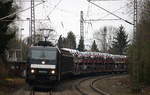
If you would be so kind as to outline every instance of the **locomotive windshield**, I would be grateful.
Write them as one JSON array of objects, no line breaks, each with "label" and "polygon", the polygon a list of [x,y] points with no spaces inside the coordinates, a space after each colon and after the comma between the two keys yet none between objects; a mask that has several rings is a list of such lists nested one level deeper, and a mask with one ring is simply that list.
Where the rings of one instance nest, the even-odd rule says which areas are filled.
[{"label": "locomotive windshield", "polygon": [[31,55],[29,56],[33,59],[43,59],[52,60],[56,60],[56,56],[57,50],[54,48],[38,48],[34,49],[36,48],[32,48],[30,52],[32,53],[30,53]]},{"label": "locomotive windshield", "polygon": [[56,51],[42,50],[33,50],[31,51],[32,57],[32,59],[42,59],[55,60],[56,58]]}]

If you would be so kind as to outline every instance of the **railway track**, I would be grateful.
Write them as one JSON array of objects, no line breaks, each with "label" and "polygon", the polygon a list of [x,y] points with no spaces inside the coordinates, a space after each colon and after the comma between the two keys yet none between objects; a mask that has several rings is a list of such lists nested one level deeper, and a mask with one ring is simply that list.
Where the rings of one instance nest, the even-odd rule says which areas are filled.
[{"label": "railway track", "polygon": [[41,91],[43,92],[39,91],[38,91],[31,87],[29,91],[29,94],[27,95],[53,95],[53,90],[51,89],[46,90],[48,91]]},{"label": "railway track", "polygon": [[100,89],[96,87],[95,86],[94,84],[98,81],[102,79],[107,78],[108,77],[103,77],[105,78],[98,78],[92,81],[90,85],[91,88],[95,91],[102,95],[112,95],[108,93],[103,91],[103,90]]},{"label": "railway track", "polygon": [[108,76],[92,77],[86,78],[78,81],[76,85],[75,84],[75,88],[80,94],[81,95],[110,95],[110,94],[103,91],[95,87],[94,84],[99,80],[106,78],[112,77],[112,75],[108,75]]},{"label": "railway track", "polygon": [[95,86],[95,83],[96,85],[97,81],[102,80],[102,79],[112,77],[117,75],[103,75],[105,76],[90,77],[78,78],[71,80],[66,80],[61,82],[63,83],[61,83],[57,86],[56,87],[55,91],[54,89],[50,89],[46,91],[37,91],[32,87],[26,86],[26,89],[24,89],[20,90],[18,94],[12,94],[15,95],[109,95],[111,94],[107,93],[100,89]]},{"label": "railway track", "polygon": [[49,92],[45,93],[47,92],[41,93],[39,92],[35,93],[37,92],[32,92],[28,95],[53,95],[53,93],[51,91]]},{"label": "railway track", "polygon": [[82,95],[88,95],[86,92],[80,89],[81,83],[90,79],[88,78],[80,80],[79,80],[77,84],[75,84],[75,89]]},{"label": "railway track", "polygon": [[[94,84],[98,81],[102,79],[112,77],[112,75],[104,75],[106,76],[94,77],[82,78],[83,79],[73,80],[69,82],[65,82],[62,84],[60,84],[61,87],[59,88],[62,88],[62,91],[58,92],[60,91],[57,92],[56,90],[56,92],[52,90],[52,89],[46,92],[41,92],[43,93],[39,92],[36,92],[32,87],[29,94],[27,95],[110,95],[110,94],[103,91],[95,87]],[[70,90],[71,85],[74,89],[72,90]],[[58,90],[60,89],[58,88],[57,88]],[[64,90],[63,88],[64,86]]]}]

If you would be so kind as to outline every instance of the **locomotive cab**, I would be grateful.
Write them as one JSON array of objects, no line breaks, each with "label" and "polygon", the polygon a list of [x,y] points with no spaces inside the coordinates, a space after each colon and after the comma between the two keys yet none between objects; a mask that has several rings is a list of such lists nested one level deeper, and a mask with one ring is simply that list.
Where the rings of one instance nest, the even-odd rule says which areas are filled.
[{"label": "locomotive cab", "polygon": [[28,84],[40,83],[44,84],[42,83],[51,83],[55,81],[58,81],[59,79],[59,68],[58,70],[59,66],[58,67],[59,59],[59,52],[58,48],[54,47],[50,47],[38,46],[34,46],[29,48],[28,57],[28,62],[27,60],[28,65],[27,70],[27,76],[26,80]]}]

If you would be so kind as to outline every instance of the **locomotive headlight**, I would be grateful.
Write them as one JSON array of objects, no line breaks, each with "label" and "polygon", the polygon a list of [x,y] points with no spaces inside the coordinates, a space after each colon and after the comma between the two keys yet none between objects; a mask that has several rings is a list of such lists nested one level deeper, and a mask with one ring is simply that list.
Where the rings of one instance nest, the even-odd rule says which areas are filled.
[{"label": "locomotive headlight", "polygon": [[43,64],[45,64],[45,61],[40,62]]},{"label": "locomotive headlight", "polygon": [[51,73],[54,74],[55,74],[55,70],[52,70]]},{"label": "locomotive headlight", "polygon": [[31,69],[31,73],[34,73],[36,71],[33,69]]}]

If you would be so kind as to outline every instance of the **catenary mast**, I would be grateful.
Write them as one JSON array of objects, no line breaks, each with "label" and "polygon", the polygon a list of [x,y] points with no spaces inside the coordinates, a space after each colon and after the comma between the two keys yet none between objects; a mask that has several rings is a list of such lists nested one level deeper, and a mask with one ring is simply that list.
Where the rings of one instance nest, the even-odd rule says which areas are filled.
[{"label": "catenary mast", "polygon": [[84,40],[84,20],[83,15],[83,11],[81,11],[80,14],[80,39],[82,37]]},{"label": "catenary mast", "polygon": [[31,26],[31,32],[30,30],[31,34],[30,32],[31,36],[30,34],[31,38],[31,44],[35,43],[35,11],[34,4],[34,0],[31,0],[31,22],[30,20]]}]

